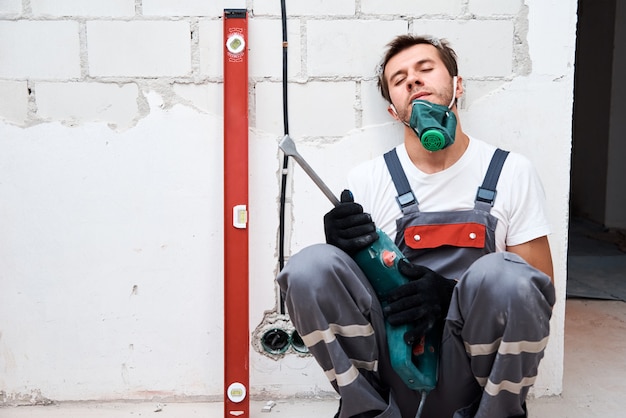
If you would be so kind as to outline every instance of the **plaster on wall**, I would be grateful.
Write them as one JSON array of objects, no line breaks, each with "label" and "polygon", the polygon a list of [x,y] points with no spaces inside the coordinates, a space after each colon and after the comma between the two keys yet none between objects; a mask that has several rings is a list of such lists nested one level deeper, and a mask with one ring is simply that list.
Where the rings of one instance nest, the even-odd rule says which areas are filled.
[{"label": "plaster on wall", "polygon": [[[133,128],[118,134],[101,123],[85,123],[74,128],[55,123],[43,123],[24,129],[0,123],[0,169],[4,174],[0,181],[2,238],[0,242],[0,272],[12,272],[16,280],[2,280],[3,290],[0,295],[1,340],[2,356],[0,383],[8,403],[43,402],[47,399],[145,399],[152,390],[152,396],[195,397],[220,393],[223,346],[220,320],[222,309],[222,264],[211,258],[212,249],[221,247],[221,207],[214,204],[215,196],[221,196],[221,137],[206,136],[206,132],[220,132],[220,119],[176,104],[167,110],[157,92],[147,92],[150,113]],[[41,397],[29,394],[36,389]]]}]

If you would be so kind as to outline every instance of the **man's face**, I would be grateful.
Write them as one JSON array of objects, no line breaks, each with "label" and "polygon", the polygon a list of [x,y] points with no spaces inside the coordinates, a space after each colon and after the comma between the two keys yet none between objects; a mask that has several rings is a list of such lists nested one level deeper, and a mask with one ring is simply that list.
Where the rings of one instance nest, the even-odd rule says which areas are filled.
[{"label": "man's face", "polygon": [[[384,76],[388,82],[390,98],[397,114],[390,108],[390,112],[393,117],[407,123],[411,115],[411,102],[416,99],[424,100],[445,106],[449,105],[453,96],[452,87],[452,78],[440,57],[436,48],[428,44],[418,44],[406,49],[392,57],[385,66]],[[457,97],[463,92],[457,89]]]}]

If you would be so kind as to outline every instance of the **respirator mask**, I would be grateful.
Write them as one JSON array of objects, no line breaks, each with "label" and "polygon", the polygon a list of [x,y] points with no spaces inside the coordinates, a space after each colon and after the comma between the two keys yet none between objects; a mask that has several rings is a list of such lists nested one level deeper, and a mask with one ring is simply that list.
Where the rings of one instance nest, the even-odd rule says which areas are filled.
[{"label": "respirator mask", "polygon": [[429,151],[437,151],[446,148],[454,143],[457,121],[455,114],[450,110],[453,105],[456,98],[456,88],[457,76],[453,76],[453,97],[448,107],[417,99],[412,102],[412,108],[410,120],[408,125],[415,131],[425,149]]}]

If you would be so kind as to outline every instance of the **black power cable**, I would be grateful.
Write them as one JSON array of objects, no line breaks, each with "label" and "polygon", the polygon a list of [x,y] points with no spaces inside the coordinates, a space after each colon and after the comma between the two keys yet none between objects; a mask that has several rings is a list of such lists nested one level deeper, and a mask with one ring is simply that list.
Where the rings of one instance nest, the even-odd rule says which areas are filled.
[{"label": "black power cable", "polygon": [[[287,81],[288,73],[287,59],[288,55],[287,24],[285,0],[281,0],[282,41],[283,54],[282,69],[283,114],[284,135],[289,135],[288,108]],[[288,156],[283,157],[280,193],[279,224],[279,250],[278,259],[280,272],[284,268],[285,260],[285,217],[286,195],[287,182]],[[279,314],[285,314],[285,304],[282,292],[280,295]]]}]

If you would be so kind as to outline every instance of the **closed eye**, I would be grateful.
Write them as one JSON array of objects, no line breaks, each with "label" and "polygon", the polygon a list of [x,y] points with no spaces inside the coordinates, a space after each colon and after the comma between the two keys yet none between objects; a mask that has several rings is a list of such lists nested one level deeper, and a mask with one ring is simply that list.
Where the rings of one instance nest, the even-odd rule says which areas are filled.
[{"label": "closed eye", "polygon": [[403,83],[405,79],[404,77],[399,77],[395,79],[393,83],[394,86],[397,86]]}]

